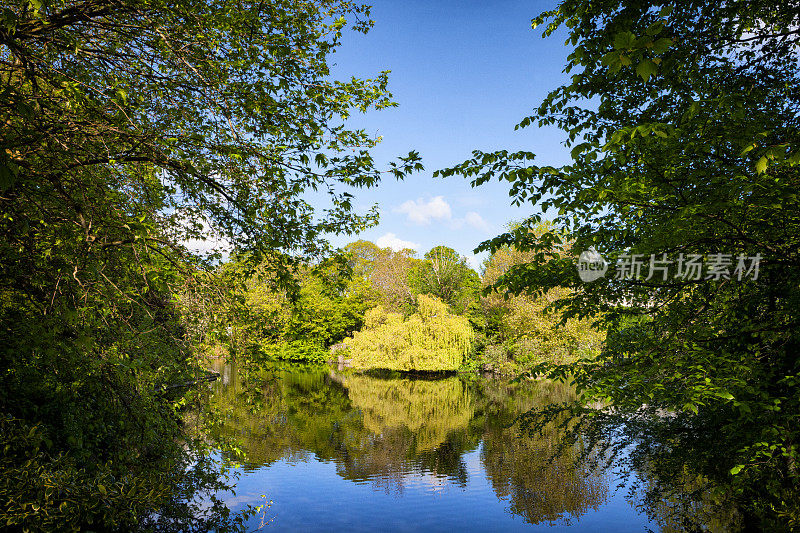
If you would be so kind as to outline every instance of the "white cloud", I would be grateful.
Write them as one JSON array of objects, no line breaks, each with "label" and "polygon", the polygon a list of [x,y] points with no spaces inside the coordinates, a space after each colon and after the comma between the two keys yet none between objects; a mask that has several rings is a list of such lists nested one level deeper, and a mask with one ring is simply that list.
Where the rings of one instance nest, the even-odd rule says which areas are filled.
[{"label": "white cloud", "polygon": [[452,219],[449,224],[449,227],[454,230],[459,230],[467,226],[483,232],[487,232],[492,228],[477,212],[471,211],[466,213],[464,217]]},{"label": "white cloud", "polygon": [[420,225],[429,225],[433,220],[445,221],[450,229],[457,230],[468,227],[485,232],[491,230],[490,226],[479,213],[472,211],[467,212],[464,217],[454,218],[449,204],[442,195],[430,198],[426,201],[422,198],[406,201],[393,211],[406,214],[410,222]]},{"label": "white cloud", "polygon": [[183,245],[191,252],[199,254],[207,254],[213,252],[217,252],[221,251],[226,258],[232,247],[227,239],[212,236],[208,236],[205,240],[201,239],[189,239],[182,242]]},{"label": "white cloud", "polygon": [[390,232],[380,237],[376,241],[376,245],[382,248],[390,248],[395,251],[399,251],[403,249],[410,249],[417,250],[420,245],[412,242],[403,240],[399,238],[393,233]]},{"label": "white cloud", "polygon": [[476,212],[471,211],[466,213],[464,220],[466,224],[476,229],[484,231],[488,231],[490,228],[489,224]]},{"label": "white cloud", "polygon": [[[195,232],[199,231],[203,238],[198,237],[181,240],[181,242],[191,253],[202,255],[206,255],[215,252],[222,252],[223,258],[227,258],[232,248],[230,241],[229,241],[214,231],[213,226],[207,219],[201,217],[192,222],[185,218],[178,218],[178,224]],[[194,225],[199,223],[199,228]]]},{"label": "white cloud", "polygon": [[452,216],[450,205],[444,200],[443,196],[437,196],[428,200],[427,202],[420,198],[416,201],[412,200],[406,201],[393,211],[403,213],[407,215],[409,221],[421,225],[425,225],[430,224],[432,220],[450,220]]}]

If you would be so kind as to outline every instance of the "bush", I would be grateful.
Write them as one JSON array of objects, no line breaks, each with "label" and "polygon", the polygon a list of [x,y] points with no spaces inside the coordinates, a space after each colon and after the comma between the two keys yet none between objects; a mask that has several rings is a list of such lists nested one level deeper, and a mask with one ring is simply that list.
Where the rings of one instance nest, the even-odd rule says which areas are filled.
[{"label": "bush", "polygon": [[350,349],[353,366],[361,368],[377,368],[406,371],[412,370],[427,371],[457,370],[470,350],[473,340],[473,332],[468,319],[450,314],[446,304],[431,296],[419,295],[417,299],[419,311],[404,320],[402,314],[387,312],[381,307],[373,308],[365,315],[365,329],[355,333],[347,343]]},{"label": "bush", "polygon": [[487,345],[478,360],[482,370],[506,375],[515,373],[519,370],[511,358],[508,349],[502,345]]},{"label": "bush", "polygon": [[324,363],[328,357],[328,352],[320,345],[316,343],[302,340],[289,341],[273,343],[266,339],[259,345],[259,354],[266,359],[271,360],[311,363]]}]

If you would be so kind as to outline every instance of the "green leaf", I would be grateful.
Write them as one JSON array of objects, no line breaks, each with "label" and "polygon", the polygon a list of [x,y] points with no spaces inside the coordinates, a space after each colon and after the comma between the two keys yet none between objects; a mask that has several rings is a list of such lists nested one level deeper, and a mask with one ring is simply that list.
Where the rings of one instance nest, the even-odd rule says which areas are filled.
[{"label": "green leaf", "polygon": [[654,42],[651,49],[656,55],[660,55],[664,53],[673,43],[672,39],[668,38],[660,38]]},{"label": "green leaf", "polygon": [[632,47],[636,39],[635,35],[629,31],[625,31],[616,34],[614,38],[614,48],[617,50],[623,50],[628,49]]},{"label": "green leaf", "polygon": [[750,151],[754,149],[758,144],[759,143],[751,143],[740,152],[740,156],[742,156],[746,154]]},{"label": "green leaf", "polygon": [[660,33],[664,28],[664,21],[657,21],[649,26],[646,30],[647,35],[654,36]]},{"label": "green leaf", "polygon": [[645,59],[639,63],[636,69],[637,74],[646,82],[648,81],[650,77],[656,73],[658,69],[657,65],[650,59]]}]

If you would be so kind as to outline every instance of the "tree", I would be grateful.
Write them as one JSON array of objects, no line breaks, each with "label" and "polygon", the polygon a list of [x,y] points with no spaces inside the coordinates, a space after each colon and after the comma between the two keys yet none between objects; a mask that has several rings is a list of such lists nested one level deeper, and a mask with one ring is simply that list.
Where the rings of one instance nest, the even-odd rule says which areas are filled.
[{"label": "tree", "polygon": [[350,264],[354,274],[369,279],[375,271],[382,256],[392,249],[386,248],[382,249],[373,242],[360,239],[346,245],[343,250],[350,257]]},{"label": "tree", "polygon": [[410,271],[410,286],[416,294],[430,294],[435,296],[448,304],[456,314],[464,314],[469,308],[477,303],[480,281],[478,274],[468,265],[466,259],[454,250],[445,246],[436,246],[426,253],[423,261]]},{"label": "tree", "polygon": [[396,251],[389,248],[380,248],[372,242],[360,240],[346,246],[344,250],[352,256],[353,270],[356,275],[363,275],[369,282],[378,295],[378,301],[389,309],[401,310],[405,314],[409,314],[413,311],[415,303],[414,299],[415,293],[410,283],[410,277],[412,270],[419,260],[415,258],[415,251],[408,249]]},{"label": "tree", "polygon": [[[251,280],[245,297],[243,313],[240,324],[247,332],[250,352],[273,352],[269,345],[292,343],[299,347],[313,345],[319,348],[317,359],[323,361],[327,359],[327,351],[322,349],[339,342],[362,327],[366,310],[377,305],[374,291],[365,279],[352,273],[348,267],[343,272],[341,264],[331,261],[313,267],[305,266],[296,274],[299,279],[299,290],[293,296],[285,292],[275,293],[266,279]],[[282,357],[288,359],[304,359],[299,357]]]},{"label": "tree", "polygon": [[[174,293],[198,285],[223,246],[249,254],[255,264],[263,261],[281,285],[288,285],[293,267],[323,256],[329,248],[321,235],[359,230],[375,221],[376,212],[354,214],[349,189],[374,185],[381,175],[368,152],[377,140],[342,125],[352,112],[392,106],[385,71],[372,80],[333,81],[327,62],[347,25],[364,32],[371,26],[368,7],[335,0],[308,3],[105,0],[33,2],[18,0],[7,5],[0,16],[0,332],[0,411],[4,425],[0,519],[8,528],[145,528],[155,517],[176,529],[223,528],[226,515],[211,513],[210,522],[194,520],[199,504],[193,487],[219,488],[201,454],[208,441],[182,429],[180,418],[193,393],[163,387],[198,375],[201,370],[178,317]],[[316,215],[303,193],[321,188],[329,192],[330,208]],[[414,152],[387,170],[397,177],[420,164]],[[210,237],[213,252],[203,257],[187,250],[186,243]],[[52,480],[80,491],[52,491]]]},{"label": "tree", "polygon": [[[472,159],[438,174],[470,176],[477,185],[494,177],[511,182],[513,201],[558,210],[557,224],[567,230],[576,254],[593,246],[611,262],[611,275],[592,283],[579,282],[572,258],[547,255],[552,243],[533,236],[526,230],[541,217],[481,245],[481,250],[496,250],[506,244],[533,253],[530,263],[512,268],[498,283],[514,292],[540,292],[560,285],[574,290],[565,302],[570,316],[584,317],[599,312],[608,317],[609,333],[602,358],[550,370],[554,377],[572,372],[586,402],[599,399],[613,403],[615,414],[592,412],[593,434],[608,437],[612,423],[624,419],[628,429],[621,444],[639,443],[630,460],[656,477],[649,495],[655,502],[680,492],[681,471],[704,481],[700,490],[734,504],[741,512],[743,528],[784,529],[800,521],[798,455],[799,364],[800,330],[796,311],[800,302],[800,234],[798,116],[798,5],[794,2],[643,2],[623,0],[568,0],[534,20],[534,26],[548,20],[545,36],[564,28],[573,47],[565,71],[573,73],[569,83],[552,91],[531,116],[524,118],[518,127],[555,125],[564,130],[573,161],[561,167],[534,164],[532,152],[475,152]],[[673,261],[668,276],[614,275],[635,254]],[[705,261],[701,275],[675,277],[680,261],[689,259],[693,253]],[[749,258],[761,256],[759,275],[739,276],[737,257]],[[721,264],[721,277],[708,268],[714,260]],[[683,494],[689,508],[693,496]]]},{"label": "tree", "polygon": [[472,327],[467,319],[450,313],[446,304],[434,297],[419,294],[417,298],[418,311],[406,318],[400,313],[388,312],[381,306],[368,310],[365,317],[365,327],[346,341],[354,367],[368,369],[382,369],[408,371],[454,371],[460,367],[471,348],[473,337]]},{"label": "tree", "polygon": [[[570,294],[570,290],[562,287],[554,287],[538,295],[520,294],[492,291],[482,298],[482,307],[487,321],[487,338],[483,356],[484,365],[496,370],[508,372],[514,367],[519,371],[542,361],[563,362],[594,356],[598,353],[604,337],[603,333],[592,326],[593,319],[564,318],[558,306]],[[533,252],[521,252],[512,246],[503,246],[492,253],[485,263],[483,282],[488,289],[495,284],[503,275],[515,266],[530,263],[533,258]],[[530,230],[540,237],[558,230],[545,221]]]}]

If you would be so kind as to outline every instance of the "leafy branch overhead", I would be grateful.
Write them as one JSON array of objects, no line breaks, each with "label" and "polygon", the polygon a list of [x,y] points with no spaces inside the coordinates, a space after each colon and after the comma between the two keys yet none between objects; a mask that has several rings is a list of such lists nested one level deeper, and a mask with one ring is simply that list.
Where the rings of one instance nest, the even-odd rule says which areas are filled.
[{"label": "leafy branch overhead", "polygon": [[[621,418],[629,425],[624,444],[642,443],[637,434],[649,437],[630,457],[635,467],[656,471],[662,482],[654,484],[649,494],[653,502],[665,501],[680,490],[670,480],[680,479],[679,469],[706,481],[702,490],[727,499],[741,513],[744,528],[781,530],[798,521],[798,361],[798,276],[800,240],[800,116],[799,79],[800,16],[796,2],[705,2],[697,1],[567,0],[533,20],[533,27],[544,25],[543,36],[567,35],[569,82],[551,92],[517,127],[555,126],[562,131],[572,160],[564,166],[546,165],[531,152],[475,151],[471,159],[436,174],[467,176],[475,187],[492,179],[508,181],[513,204],[534,206],[530,227],[541,221],[540,212],[558,213],[554,223],[568,235],[573,253],[567,258],[549,255],[553,243],[519,228],[482,243],[478,249],[495,251],[511,245],[532,255],[530,261],[500,278],[498,286],[516,293],[543,292],[559,287],[572,287],[560,304],[569,317],[603,316],[609,330],[601,358],[562,366],[542,365],[534,371],[576,380],[587,406],[593,400],[614,404],[616,417],[588,409],[597,440],[610,439]],[[593,246],[613,266],[619,255],[762,254],[762,273],[758,280],[618,279],[612,274],[590,284],[578,281],[574,257]]]},{"label": "leafy branch overhead", "polygon": [[[23,199],[43,181],[55,189],[56,200],[72,205],[71,219],[79,219],[82,213],[98,213],[96,193],[107,187],[159,225],[171,239],[200,238],[212,228],[237,249],[281,251],[314,255],[322,251],[318,236],[330,232],[348,232],[374,223],[376,212],[356,216],[352,211],[352,195],[336,186],[359,187],[376,185],[381,176],[368,151],[378,141],[361,130],[349,130],[341,122],[353,113],[393,106],[385,72],[370,80],[331,81],[327,57],[337,47],[346,25],[365,32],[371,24],[368,8],[348,2],[292,3],[90,1],[82,2],[21,3],[4,11],[0,43],[8,53],[0,65],[3,83],[2,188]],[[137,238],[134,230],[123,227],[128,213],[121,207],[93,223],[86,236],[101,245]],[[317,217],[302,192],[319,189],[330,192],[330,207]],[[422,166],[414,152],[392,164],[386,171],[399,177]],[[201,218],[210,228],[187,227],[186,221]],[[141,235],[150,246],[158,246],[153,232]]]},{"label": "leafy branch overhead", "polygon": [[[354,190],[375,185],[385,175],[398,178],[423,167],[415,151],[379,170],[369,152],[379,140],[346,124],[352,114],[395,106],[387,87],[388,72],[379,72],[371,79],[333,80],[328,60],[348,29],[365,32],[372,24],[368,7],[347,1],[291,2],[119,0],[11,0],[0,9],[0,359],[0,414],[5,452],[0,457],[0,519],[7,529],[76,530],[242,530],[243,517],[206,498],[230,487],[208,449],[215,446],[236,452],[228,441],[208,439],[216,420],[198,392],[167,386],[194,381],[203,374],[201,358],[192,342],[203,325],[216,324],[225,292],[212,267],[229,252],[271,272],[277,286],[290,287],[298,265],[318,264],[330,251],[325,235],[356,232],[377,222],[377,207],[358,213],[353,206]],[[184,307],[201,310],[193,317],[179,316]],[[191,424],[183,423],[187,411],[193,412]]]}]

